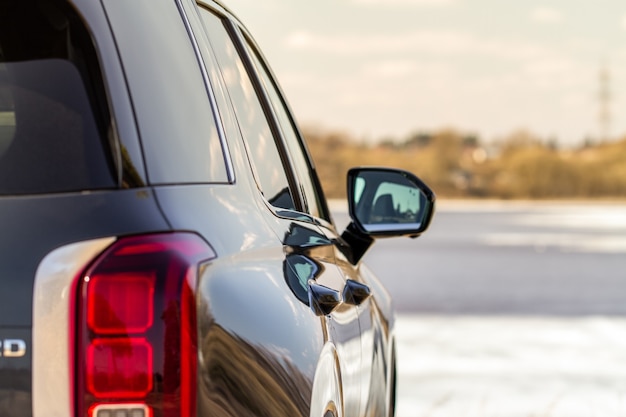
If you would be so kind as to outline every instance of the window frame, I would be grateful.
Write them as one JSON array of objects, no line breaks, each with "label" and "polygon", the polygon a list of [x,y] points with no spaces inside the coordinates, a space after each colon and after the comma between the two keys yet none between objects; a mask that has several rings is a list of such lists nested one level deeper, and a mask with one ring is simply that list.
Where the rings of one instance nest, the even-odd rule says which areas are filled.
[{"label": "window frame", "polygon": [[[236,27],[232,20],[228,16],[217,14],[221,19],[226,31],[236,50],[243,64],[247,74],[251,82],[262,109],[265,118],[269,127],[272,138],[276,146],[288,184],[295,207],[295,211],[306,213],[305,203],[299,185],[299,180],[297,176],[289,153],[284,142],[281,131],[268,98],[261,81],[247,52],[242,42]],[[275,212],[284,210],[269,203]],[[249,154],[247,159],[252,159]],[[246,142],[246,138],[242,139]]]},{"label": "window frame", "polygon": [[[133,114],[140,142],[146,173],[147,185],[157,186],[216,184],[231,184],[235,181],[231,155],[223,130],[222,122],[195,33],[189,19],[189,9],[185,7],[186,0],[179,0],[146,8],[144,2],[137,3],[129,10],[120,6],[119,2],[102,0],[124,69],[128,94],[133,105]],[[172,28],[164,39],[143,36],[135,37],[133,30],[137,24],[134,18],[143,14],[141,23],[151,25],[156,21],[166,28]],[[153,63],[162,61],[163,51],[170,52],[181,45],[185,46],[163,65]],[[169,103],[184,100],[183,104],[175,109],[176,117],[169,118]],[[137,54],[136,49],[144,45],[156,45],[149,54]],[[142,82],[146,71],[150,71],[149,64],[156,68],[147,82]],[[171,81],[177,79],[185,85],[185,90]],[[168,88],[153,89],[154,83],[160,83]],[[182,96],[181,91],[191,92],[193,97]],[[183,138],[181,147],[177,137]],[[160,41],[168,45],[163,46]]]},{"label": "window frame", "polygon": [[[259,90],[258,80],[254,71],[251,74],[248,57],[241,49],[240,41],[237,34],[233,32],[232,15],[218,4],[201,0],[187,0],[194,6],[197,18],[198,28],[202,33],[201,37],[207,42],[209,56],[203,58],[211,61],[217,65],[217,79],[227,98],[227,103],[219,103],[218,107],[225,107],[221,112],[227,112],[236,125],[237,135],[230,134],[226,141],[240,140],[244,157],[250,170],[250,177],[264,203],[273,214],[279,216],[283,213],[292,212],[303,212],[302,200],[288,155],[285,151],[281,136],[277,134],[276,125],[268,113],[266,97]],[[268,135],[274,145],[273,150],[278,158],[293,207],[288,209],[273,205],[265,194],[261,175],[257,170],[250,144],[243,134],[241,116],[237,111],[227,84],[223,70],[208,28],[206,26],[204,13],[209,14],[219,22],[226,38],[237,55],[237,59],[243,67],[244,75],[249,82],[258,105],[259,115],[262,119]],[[213,78],[209,74],[209,79]]]},{"label": "window frame", "polygon": [[[284,164],[288,179],[292,188],[297,210],[311,216],[307,203],[309,203],[301,188],[302,181],[296,168],[293,159],[292,152],[300,151],[307,166],[309,178],[316,197],[319,215],[315,217],[332,223],[329,210],[311,156],[296,122],[293,113],[277,80],[262,52],[252,36],[243,25],[229,17],[225,17],[224,21],[228,32],[239,53],[260,101],[278,149]],[[298,150],[290,150],[285,137],[270,97],[264,85],[263,81],[245,44],[247,42],[257,57],[275,89],[297,139]]]}]

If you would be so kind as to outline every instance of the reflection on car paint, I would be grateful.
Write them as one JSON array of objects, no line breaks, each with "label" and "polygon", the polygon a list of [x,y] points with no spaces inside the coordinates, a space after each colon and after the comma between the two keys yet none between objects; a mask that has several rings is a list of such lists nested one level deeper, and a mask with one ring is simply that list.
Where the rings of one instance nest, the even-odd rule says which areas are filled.
[{"label": "reflection on car paint", "polygon": [[308,289],[310,280],[314,280],[323,270],[323,266],[319,263],[301,254],[288,254],[284,262],[284,277],[287,284],[295,296],[303,303],[309,306]]},{"label": "reflection on car paint", "polygon": [[[221,417],[234,417],[255,415],[263,409],[263,415],[282,416],[307,416],[310,405],[310,398],[300,394],[312,391],[312,379],[301,372],[289,357],[262,345],[255,345],[227,331],[215,323],[206,334],[200,344],[201,357],[206,358],[201,364],[200,398],[202,402],[201,409],[210,411],[210,416]],[[246,393],[256,393],[252,397]]]}]

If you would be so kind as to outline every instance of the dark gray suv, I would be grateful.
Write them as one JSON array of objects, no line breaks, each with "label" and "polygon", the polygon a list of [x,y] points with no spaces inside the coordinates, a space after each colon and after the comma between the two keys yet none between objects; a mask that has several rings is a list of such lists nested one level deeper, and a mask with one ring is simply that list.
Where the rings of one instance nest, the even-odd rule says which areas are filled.
[{"label": "dark gray suv", "polygon": [[312,163],[286,101],[255,42],[239,21],[217,2],[185,0],[0,0],[0,323],[0,417],[56,417],[393,416],[396,362],[392,302],[382,285],[360,261],[376,237],[418,236],[427,228],[434,210],[434,194],[418,178],[407,172],[382,168],[356,168],[347,173],[348,197],[352,222],[341,234],[335,229]]}]

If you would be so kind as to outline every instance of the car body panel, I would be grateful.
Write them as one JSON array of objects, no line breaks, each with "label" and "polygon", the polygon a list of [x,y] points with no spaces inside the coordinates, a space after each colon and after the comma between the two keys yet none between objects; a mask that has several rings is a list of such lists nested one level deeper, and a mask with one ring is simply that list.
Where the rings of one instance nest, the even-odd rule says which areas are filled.
[{"label": "car body panel", "polygon": [[[0,360],[0,415],[9,417],[29,415],[31,403],[31,394],[32,380],[31,382],[32,340],[31,331],[30,327],[0,327],[0,342],[2,345]],[[7,343],[9,341],[19,341],[25,344],[25,350],[24,354],[16,357],[10,357],[5,354],[5,348],[10,347]]]},{"label": "car body panel", "polygon": [[106,236],[116,236],[144,232],[152,230],[169,230],[169,226],[165,221],[150,189],[134,189],[111,192],[103,191],[87,193],[22,197],[3,197],[0,201],[0,216],[4,219],[19,219],[19,221],[0,221],[0,234],[2,241],[0,256],[0,264],[13,273],[3,275],[2,281],[11,291],[0,291],[0,327],[9,327],[32,326],[32,292],[34,276],[40,262],[51,251],[66,244]]},{"label": "car body panel", "polygon": [[[40,303],[36,302],[35,279],[38,270],[46,256],[59,248],[72,243],[104,237],[128,235],[150,231],[168,231],[169,227],[155,201],[153,192],[149,189],[134,189],[111,192],[103,191],[98,192],[22,197],[0,198],[0,215],[5,219],[19,219],[19,221],[0,221],[1,244],[0,261],[3,269],[2,284],[11,289],[0,291],[0,338],[25,340],[27,356],[19,358],[0,357],[0,404],[8,404],[1,415],[8,417],[30,415],[22,405],[30,402],[32,385],[31,374],[31,351],[33,363],[39,363],[33,348],[34,341],[45,332],[52,330],[59,341],[66,341],[69,336],[63,329],[67,322],[67,318],[55,328],[48,324],[39,326],[33,319],[33,311]],[[59,302],[68,303],[69,294],[65,293]],[[70,283],[76,276],[66,274],[65,279]],[[49,289],[41,288],[44,298]],[[13,407],[16,401],[20,402],[20,407]]]},{"label": "car body panel", "polygon": [[[76,349],[78,278],[106,248],[130,236],[169,232],[190,232],[202,237],[217,257],[198,266],[195,294],[198,340],[197,415],[348,417],[393,415],[393,391],[395,359],[393,303],[380,281],[354,256],[354,247],[335,229],[313,165],[283,94],[246,28],[221,3],[202,0],[138,0],[130,3],[117,0],[74,0],[69,2],[87,28],[97,54],[104,90],[102,99],[110,117],[104,145],[114,169],[115,188],[19,196],[0,196],[0,273],[0,414],[4,417],[78,417],[75,388],[81,363],[74,363],[73,353]],[[218,15],[251,80],[265,118],[278,151],[294,207],[284,209],[265,198],[243,126],[246,115],[236,112],[233,96],[201,14],[202,8]],[[344,296],[349,281],[365,288],[370,295],[354,303]],[[259,74],[258,65],[264,66],[265,74]],[[287,138],[286,125],[293,130]]]},{"label": "car body panel", "polygon": [[[260,213],[256,204],[246,205],[243,198],[233,198],[241,184],[227,186],[195,186],[159,187],[156,192],[162,208],[173,228],[185,230],[193,224],[198,229],[197,219],[201,212],[213,214],[199,230],[208,240],[219,256],[205,268],[199,280],[198,291],[200,340],[208,347],[200,354],[207,367],[200,369],[200,407],[210,411],[219,410],[226,416],[242,415],[258,407],[269,407],[273,415],[290,415],[296,409],[300,415],[310,404],[309,399],[315,377],[317,359],[328,342],[333,345],[340,364],[353,364],[338,370],[345,392],[343,397],[346,415],[358,415],[360,392],[360,372],[361,350],[358,318],[355,306],[342,305],[327,317],[316,317],[307,304],[296,296],[287,276],[288,258],[296,254],[310,260],[318,272],[308,277],[320,284],[341,292],[345,283],[344,277],[334,262],[334,250],[331,242],[320,233],[317,225],[278,217],[266,206]],[[265,401],[266,395],[250,395],[260,387],[242,386],[241,381],[256,381],[270,376],[284,383],[272,388],[275,395],[285,399],[294,397],[289,394],[296,385],[300,392],[307,392],[304,402],[284,403],[285,410]],[[242,363],[216,363],[214,347],[226,348],[222,343],[241,354]],[[237,367],[249,362],[253,351],[263,353],[263,370],[254,367]],[[216,370],[223,370],[217,375],[232,375],[233,380],[215,382]],[[246,229],[246,235],[227,233],[234,229]],[[336,369],[323,369],[318,371],[337,375]],[[187,200],[183,206],[175,203]],[[301,278],[301,283],[307,284],[306,278]],[[253,403],[257,397],[261,404]]]}]

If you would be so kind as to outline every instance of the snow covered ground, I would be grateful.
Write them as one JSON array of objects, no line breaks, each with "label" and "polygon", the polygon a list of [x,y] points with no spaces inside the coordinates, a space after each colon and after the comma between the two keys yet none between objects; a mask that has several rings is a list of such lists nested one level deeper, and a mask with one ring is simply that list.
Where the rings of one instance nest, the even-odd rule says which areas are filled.
[{"label": "snow covered ground", "polygon": [[[513,202],[441,201],[438,206],[433,224],[424,236],[417,239],[379,239],[364,258],[393,295],[398,312],[397,330],[399,363],[399,389],[397,417],[626,417],[626,202]],[[333,212],[341,230],[349,221],[344,204],[333,204]]]},{"label": "snow covered ground", "polygon": [[564,318],[537,317],[471,316],[439,316],[399,315],[397,325],[399,364],[399,385],[397,417],[609,417],[626,416],[626,318],[588,317]]}]

